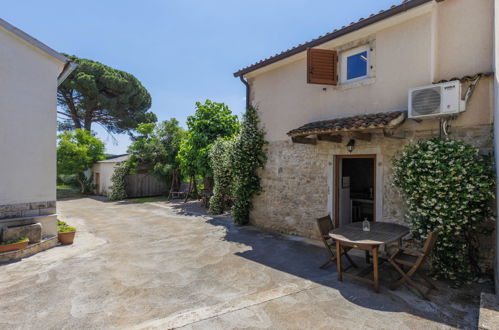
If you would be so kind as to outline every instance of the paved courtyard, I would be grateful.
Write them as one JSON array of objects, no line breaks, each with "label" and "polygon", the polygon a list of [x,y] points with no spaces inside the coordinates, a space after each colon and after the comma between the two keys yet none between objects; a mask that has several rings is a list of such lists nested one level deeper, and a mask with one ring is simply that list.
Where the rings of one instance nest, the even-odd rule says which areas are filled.
[{"label": "paved courtyard", "polygon": [[88,198],[58,201],[59,217],[79,229],[74,246],[57,247],[14,263],[0,266],[0,329],[124,329],[178,328],[197,329],[249,329],[344,329],[377,328],[395,329],[474,328],[478,319],[479,288],[470,287],[466,292],[452,290],[439,283],[441,289],[431,302],[424,301],[407,289],[391,291],[386,287],[391,275],[387,266],[382,268],[382,285],[380,294],[374,293],[367,285],[347,279],[338,283],[334,266],[325,271],[318,268],[325,258],[325,249],[304,241],[262,232],[250,226],[237,227],[225,219],[186,213],[163,202],[143,204],[117,203]]}]

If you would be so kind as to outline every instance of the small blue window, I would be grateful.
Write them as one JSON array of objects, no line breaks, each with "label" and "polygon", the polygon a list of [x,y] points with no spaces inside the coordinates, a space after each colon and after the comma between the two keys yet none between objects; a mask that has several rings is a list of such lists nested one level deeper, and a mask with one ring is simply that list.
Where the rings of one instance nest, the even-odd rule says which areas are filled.
[{"label": "small blue window", "polygon": [[368,68],[368,53],[369,52],[365,51],[360,53],[352,55],[347,57],[347,80],[351,80],[357,78],[367,76]]}]

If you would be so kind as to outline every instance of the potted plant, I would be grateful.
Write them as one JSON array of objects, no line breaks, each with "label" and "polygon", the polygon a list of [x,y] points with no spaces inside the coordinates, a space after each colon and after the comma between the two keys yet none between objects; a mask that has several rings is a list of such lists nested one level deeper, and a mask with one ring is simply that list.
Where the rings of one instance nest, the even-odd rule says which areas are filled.
[{"label": "potted plant", "polygon": [[69,226],[66,222],[58,220],[58,239],[61,244],[72,244],[74,240],[76,229],[76,228]]},{"label": "potted plant", "polygon": [[0,253],[19,250],[26,248],[28,245],[29,240],[26,236],[25,238],[18,239],[5,241],[0,243]]}]

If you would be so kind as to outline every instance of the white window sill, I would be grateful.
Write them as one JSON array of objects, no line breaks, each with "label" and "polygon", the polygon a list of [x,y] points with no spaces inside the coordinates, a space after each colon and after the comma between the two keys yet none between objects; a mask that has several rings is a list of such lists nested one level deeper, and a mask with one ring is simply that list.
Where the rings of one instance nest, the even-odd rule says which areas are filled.
[{"label": "white window sill", "polygon": [[336,89],[341,91],[368,85],[374,84],[376,82],[376,78],[374,77],[369,77],[371,78],[366,78],[364,79],[351,82],[340,83],[340,84],[336,86]]}]

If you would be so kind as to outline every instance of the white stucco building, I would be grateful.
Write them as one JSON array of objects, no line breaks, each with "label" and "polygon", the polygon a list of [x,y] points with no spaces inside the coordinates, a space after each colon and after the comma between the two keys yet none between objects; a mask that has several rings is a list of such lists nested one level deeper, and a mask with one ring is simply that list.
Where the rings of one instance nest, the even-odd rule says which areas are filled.
[{"label": "white stucco building", "polygon": [[57,86],[72,72],[75,66],[64,56],[0,18],[0,70],[2,79],[0,79],[0,228],[14,224],[38,222],[42,224],[42,236],[47,237],[56,235],[56,136],[57,132],[56,107]]}]

